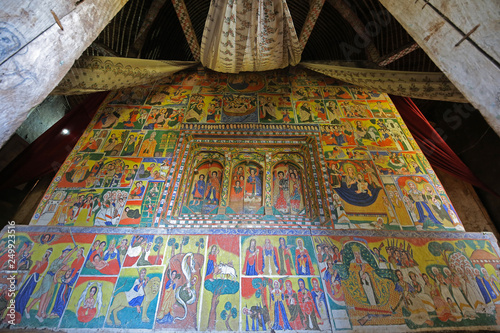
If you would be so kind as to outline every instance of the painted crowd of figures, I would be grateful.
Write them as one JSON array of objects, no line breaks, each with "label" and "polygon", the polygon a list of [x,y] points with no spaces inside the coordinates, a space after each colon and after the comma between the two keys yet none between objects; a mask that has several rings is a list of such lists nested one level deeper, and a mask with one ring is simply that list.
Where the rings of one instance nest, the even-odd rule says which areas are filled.
[{"label": "painted crowd of figures", "polygon": [[[105,327],[198,330],[241,330],[246,331],[287,330],[327,330],[331,327],[342,328],[375,325],[407,325],[410,329],[467,326],[475,327],[496,325],[497,306],[500,302],[500,261],[489,241],[464,238],[458,240],[376,237],[351,237],[256,235],[252,236],[222,235],[132,235],[77,233],[19,233],[16,250],[17,274],[15,297],[9,296],[7,283],[1,283],[0,310],[5,317],[11,297],[15,301],[15,322],[30,327],[100,328]],[[0,259],[5,263],[8,256],[8,248],[5,236],[0,242]],[[200,318],[199,313],[209,314]],[[1,271],[8,267],[3,263]]]}]

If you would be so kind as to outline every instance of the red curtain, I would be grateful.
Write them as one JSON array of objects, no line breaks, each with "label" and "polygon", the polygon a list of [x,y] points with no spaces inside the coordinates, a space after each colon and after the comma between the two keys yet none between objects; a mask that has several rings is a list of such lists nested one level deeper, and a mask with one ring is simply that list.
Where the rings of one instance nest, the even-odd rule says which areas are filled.
[{"label": "red curtain", "polygon": [[[78,106],[74,108],[32,143],[8,165],[0,172],[0,189],[12,188],[13,187],[41,177],[53,171],[57,171],[78,141],[106,96],[109,92],[99,92],[91,95],[82,103]],[[62,134],[63,128],[69,131],[68,135]]]},{"label": "red curtain", "polygon": [[498,196],[495,192],[490,189],[480,180],[475,176],[434,129],[410,98],[390,95],[390,97],[414,138],[433,167],[438,168],[455,176],[464,181]]}]

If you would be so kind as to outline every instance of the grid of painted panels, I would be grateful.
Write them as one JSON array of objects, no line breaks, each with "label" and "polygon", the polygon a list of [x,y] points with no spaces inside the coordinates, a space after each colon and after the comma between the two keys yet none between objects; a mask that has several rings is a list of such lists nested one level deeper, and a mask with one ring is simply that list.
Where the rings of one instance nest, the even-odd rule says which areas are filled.
[{"label": "grid of painted panels", "polygon": [[[6,300],[0,313],[3,327],[13,324],[28,328],[75,329],[94,331],[104,328],[136,331],[148,329],[179,331],[267,331],[271,330],[324,331],[372,329],[417,330],[498,329],[497,318],[500,303],[498,246],[492,234],[394,231],[283,229],[214,229],[102,228],[18,226],[14,236],[5,227],[0,238],[0,245],[14,244],[16,259],[14,264],[7,262],[8,252],[2,251],[1,284],[7,286],[15,285],[15,294],[2,293],[2,298]],[[7,307],[11,298],[13,307]]]},{"label": "grid of painted panels", "polygon": [[[152,86],[142,86],[111,93],[103,104],[86,131],[59,171],[34,214],[31,224],[75,226],[127,226],[142,227],[157,226],[168,198],[160,194],[173,192],[178,180],[169,177],[184,167],[176,149],[182,139],[181,132],[197,129],[202,132],[209,132],[222,125],[229,133],[245,135],[257,129],[263,133],[272,132],[275,136],[286,135],[310,126],[318,140],[310,149],[320,162],[323,179],[317,179],[321,195],[328,198],[329,207],[321,207],[330,220],[321,223],[339,229],[429,230],[450,230],[463,231],[462,225],[442,186],[386,94],[346,85],[333,79],[298,68],[288,70],[230,75],[201,70],[177,74]],[[221,216],[218,221],[230,220],[227,216]]]}]

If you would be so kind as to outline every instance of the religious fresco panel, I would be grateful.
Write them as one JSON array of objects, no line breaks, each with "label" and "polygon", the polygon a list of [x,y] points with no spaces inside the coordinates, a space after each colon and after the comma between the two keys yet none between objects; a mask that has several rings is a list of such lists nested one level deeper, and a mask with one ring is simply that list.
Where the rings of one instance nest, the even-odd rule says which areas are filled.
[{"label": "religious fresco panel", "polygon": [[[203,225],[266,224],[272,227],[359,228],[418,230],[464,230],[438,179],[387,95],[379,92],[356,87],[301,68],[256,73],[222,74],[199,68],[177,73],[160,81],[154,86],[146,85],[110,93],[54,179],[30,222],[37,225],[146,227],[189,224],[194,221]],[[288,166],[280,173],[275,170],[275,155],[293,152],[302,156],[296,172]],[[238,157],[245,148],[247,153],[261,151],[264,160],[246,160],[243,179],[233,180]],[[366,180],[355,180],[347,190],[354,190],[354,196],[347,198],[341,187],[348,163]],[[412,202],[406,180],[416,178],[425,180],[434,190],[425,194],[424,183],[415,181],[416,189],[429,198]],[[190,152],[199,151],[200,146],[221,155],[219,159],[199,161]],[[374,203],[362,202],[354,198],[364,194],[369,198],[376,197]],[[200,167],[202,161],[216,169],[216,176]]]},{"label": "religious fresco panel", "polygon": [[[8,260],[9,234],[6,227],[0,239],[1,256],[3,264],[0,268],[2,288],[0,315],[8,320],[12,310],[14,323],[27,328],[81,328],[90,332],[105,328],[136,330],[152,328],[173,331],[267,331],[272,330],[317,331],[371,329],[417,330],[498,329],[497,313],[500,309],[500,262],[498,245],[491,234],[468,233],[346,230],[318,231],[268,229],[198,230],[157,230],[142,227],[126,233],[114,228],[48,227],[34,232],[35,226],[18,226],[13,249],[17,263],[13,282],[5,278],[13,272]],[[15,293],[9,295],[4,287],[12,283],[16,285]],[[14,299],[14,310],[8,309],[9,299]]]}]

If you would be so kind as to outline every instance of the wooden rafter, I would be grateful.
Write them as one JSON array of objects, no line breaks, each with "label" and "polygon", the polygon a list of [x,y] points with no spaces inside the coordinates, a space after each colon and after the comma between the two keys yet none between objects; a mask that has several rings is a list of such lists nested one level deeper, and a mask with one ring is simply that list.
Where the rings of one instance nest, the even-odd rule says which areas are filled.
[{"label": "wooden rafter", "polygon": [[164,5],[167,0],[154,0],[151,5],[140,28],[138,33],[130,50],[128,56],[133,57],[139,57],[146,40],[146,38],[154,21],[155,21],[161,9]]},{"label": "wooden rafter", "polygon": [[187,8],[183,0],[171,0],[174,7],[180,23],[183,30],[189,46],[191,50],[194,60],[199,61],[200,59],[200,45],[197,40],[197,38],[188,13]]},{"label": "wooden rafter", "polygon": [[419,45],[416,43],[412,43],[412,44],[404,46],[404,47],[389,54],[385,56],[380,59],[378,65],[382,67],[386,66],[393,62],[414,51],[418,49]]},{"label": "wooden rafter", "polygon": [[376,62],[380,58],[380,54],[372,41],[370,36],[366,33],[364,24],[355,13],[344,0],[329,0],[329,2],[342,16],[351,26],[363,41],[367,43],[366,51],[369,61]]},{"label": "wooden rafter", "polygon": [[[2,120],[0,127],[0,145],[3,145],[26,118],[30,110],[44,100],[71,68],[76,59],[85,51],[119,10],[126,4],[127,0],[85,0],[63,16],[54,10],[60,22],[56,23],[53,16],[47,8],[47,2],[32,2],[28,5],[38,5],[40,11],[46,9],[54,23],[50,26],[40,25],[40,29],[32,33],[33,37],[22,38],[26,41],[22,49],[5,59],[0,66],[2,77],[0,84],[0,116]],[[21,31],[28,31],[32,21],[36,20],[39,11],[26,12],[24,19],[20,20],[3,12],[0,16],[0,21],[8,23],[9,30],[12,36],[22,36]],[[68,3],[63,0],[51,0],[52,8],[57,8],[58,3]],[[65,29],[62,31],[59,24]]]},{"label": "wooden rafter", "polygon": [[315,25],[324,4],[326,0],[311,0],[309,11],[301,32],[299,40],[300,45],[301,49],[301,54],[304,49]]},{"label": "wooden rafter", "polygon": [[97,51],[104,56],[119,57],[121,56],[113,50],[107,46],[101,43],[95,41],[89,46],[92,48]]}]

